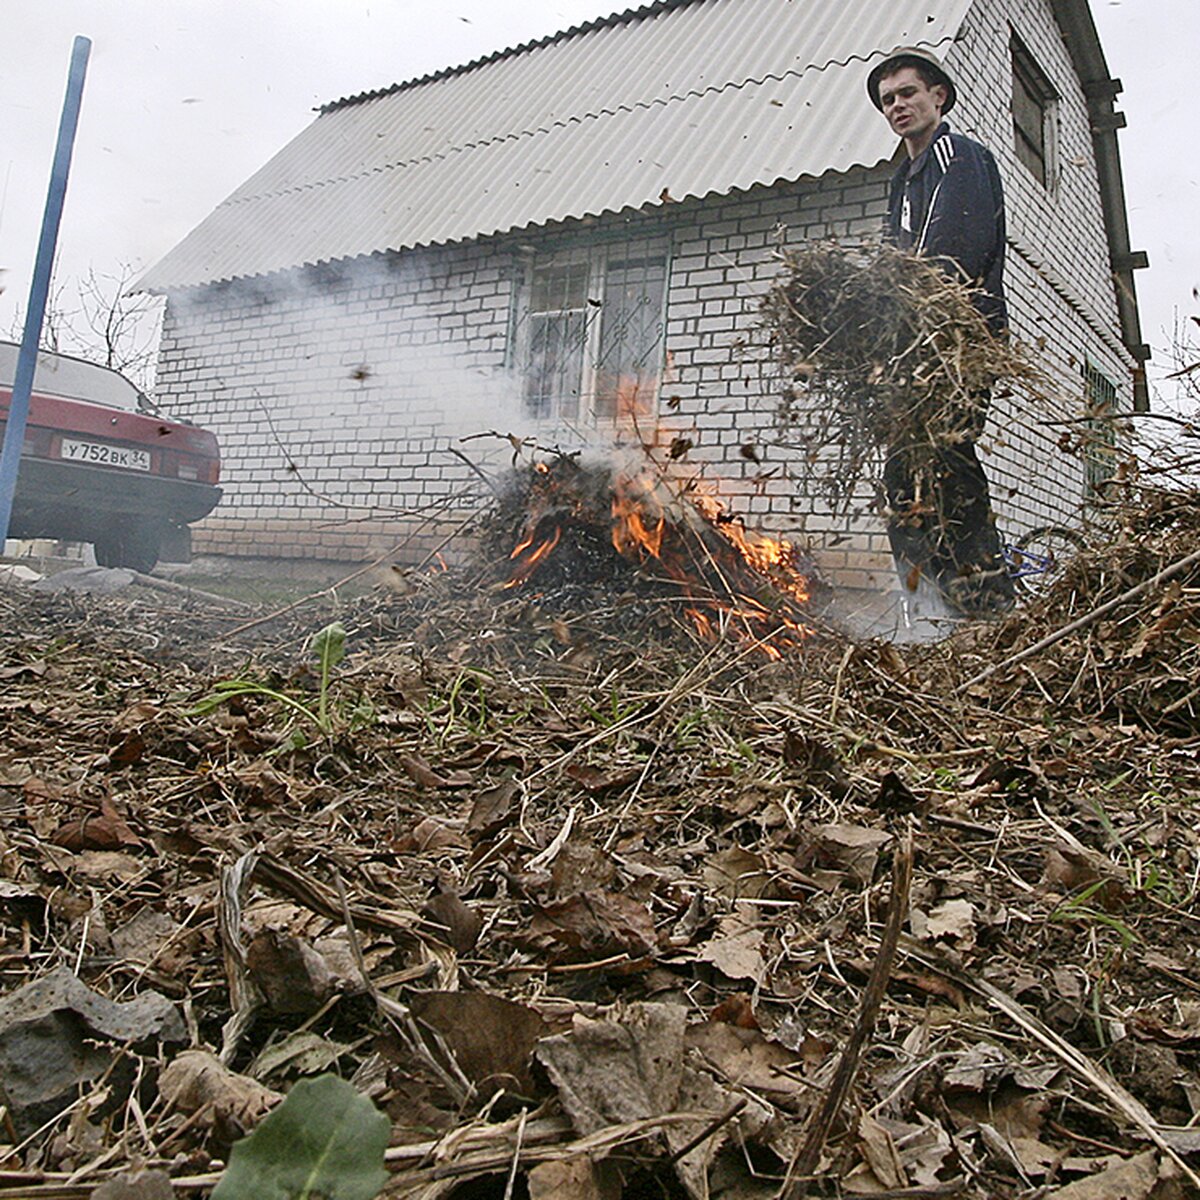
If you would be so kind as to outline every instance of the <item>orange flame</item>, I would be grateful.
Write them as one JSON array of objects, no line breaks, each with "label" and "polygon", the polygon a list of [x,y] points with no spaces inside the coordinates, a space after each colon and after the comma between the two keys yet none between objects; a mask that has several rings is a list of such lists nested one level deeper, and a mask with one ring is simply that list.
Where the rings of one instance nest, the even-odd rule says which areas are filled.
[{"label": "orange flame", "polygon": [[[505,589],[515,587],[529,578],[535,571],[539,563],[549,556],[561,539],[561,526],[556,526],[552,535],[541,542],[534,551],[530,554],[517,566],[509,580],[504,585]],[[530,534],[510,555],[510,559],[516,559],[534,540]]]},{"label": "orange flame", "polygon": [[[794,544],[747,529],[741,518],[729,512],[722,498],[689,485],[682,490],[696,512],[689,525],[686,504],[679,516],[679,491],[648,475],[617,475],[612,484],[610,537],[616,553],[646,564],[649,560],[678,587],[687,604],[683,611],[703,640],[714,641],[728,634],[749,643],[771,660],[780,660],[786,648],[800,645],[812,632],[792,606],[807,603],[811,592]],[[527,581],[561,542],[562,526],[557,524],[552,534],[538,542],[540,521],[531,520],[528,531],[509,555],[514,564],[506,589]],[[716,534],[736,553],[732,559],[716,551],[711,535]],[[568,484],[555,499],[557,506],[572,500]],[[545,463],[536,463],[536,469],[542,477],[553,474]],[[581,515],[585,512],[577,498],[570,508]],[[553,496],[559,484],[552,478],[547,484]],[[761,598],[756,594],[760,585],[768,585]]]},{"label": "orange flame", "polygon": [[729,516],[725,505],[718,497],[705,493],[694,493],[692,499],[697,509],[738,552],[747,564],[760,574],[766,576],[776,588],[800,603],[806,603],[810,597],[808,581],[798,568],[796,547],[786,539],[777,539],[746,529],[741,519]]},{"label": "orange flame", "polygon": [[613,547],[622,555],[641,549],[654,558],[660,558],[666,519],[661,513],[652,528],[647,527],[641,511],[631,497],[615,492],[612,499],[612,513],[613,521],[611,535]]}]

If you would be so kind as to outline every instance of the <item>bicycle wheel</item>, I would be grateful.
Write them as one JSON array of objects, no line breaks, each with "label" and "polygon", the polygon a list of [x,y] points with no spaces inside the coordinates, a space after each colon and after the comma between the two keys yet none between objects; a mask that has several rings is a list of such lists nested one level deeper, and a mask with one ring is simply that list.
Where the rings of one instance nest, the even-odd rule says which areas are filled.
[{"label": "bicycle wheel", "polygon": [[1077,531],[1062,526],[1048,525],[1033,529],[1020,536],[1012,547],[1006,547],[1005,556],[1014,586],[1020,594],[1031,597],[1043,594],[1061,574],[1066,565],[1085,544],[1083,537]]}]

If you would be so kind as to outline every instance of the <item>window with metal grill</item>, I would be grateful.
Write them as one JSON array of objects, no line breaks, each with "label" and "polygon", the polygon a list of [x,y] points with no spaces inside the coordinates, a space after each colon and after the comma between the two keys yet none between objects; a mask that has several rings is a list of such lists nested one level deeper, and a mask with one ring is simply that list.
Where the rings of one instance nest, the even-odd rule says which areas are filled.
[{"label": "window with metal grill", "polygon": [[1117,459],[1117,442],[1116,419],[1118,415],[1116,385],[1089,361],[1085,360],[1083,368],[1085,395],[1085,435],[1083,449],[1085,472],[1085,498],[1092,499],[1115,474]]},{"label": "window with metal grill", "polygon": [[529,292],[527,349],[523,383],[523,394],[527,414],[537,419],[558,418],[573,420],[579,417],[584,351],[587,339],[588,311],[588,262],[534,267]]},{"label": "window with metal grill", "polygon": [[540,420],[608,422],[652,413],[657,402],[663,357],[663,318],[666,278],[666,248],[624,243],[590,248],[531,261],[527,267],[523,301],[519,301],[514,330],[526,414]]}]

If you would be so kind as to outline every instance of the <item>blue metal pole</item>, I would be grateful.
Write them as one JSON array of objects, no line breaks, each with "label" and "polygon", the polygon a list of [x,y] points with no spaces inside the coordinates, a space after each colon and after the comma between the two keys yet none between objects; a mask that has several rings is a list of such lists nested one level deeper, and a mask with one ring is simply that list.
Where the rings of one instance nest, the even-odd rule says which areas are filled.
[{"label": "blue metal pole", "polygon": [[91,43],[87,37],[76,37],[74,41],[64,102],[24,327],[0,458],[0,553],[7,539],[37,359],[37,354],[52,270]]}]

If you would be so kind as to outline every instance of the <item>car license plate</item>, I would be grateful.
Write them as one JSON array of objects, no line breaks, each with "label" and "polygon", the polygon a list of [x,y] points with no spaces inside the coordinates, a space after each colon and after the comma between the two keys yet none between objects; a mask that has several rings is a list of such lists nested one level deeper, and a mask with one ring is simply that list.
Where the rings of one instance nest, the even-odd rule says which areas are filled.
[{"label": "car license plate", "polygon": [[61,445],[61,458],[68,460],[148,472],[151,468],[150,452],[143,450],[117,446],[101,443],[63,439]]}]

